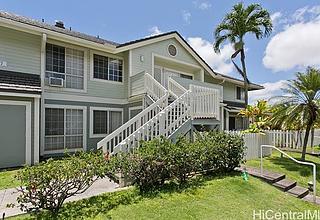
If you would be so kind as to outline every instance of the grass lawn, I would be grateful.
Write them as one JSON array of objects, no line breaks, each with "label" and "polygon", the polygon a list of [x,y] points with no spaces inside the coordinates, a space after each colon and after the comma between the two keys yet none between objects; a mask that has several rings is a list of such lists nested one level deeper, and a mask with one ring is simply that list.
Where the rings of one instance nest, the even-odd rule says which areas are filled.
[{"label": "grass lawn", "polygon": [[[285,174],[288,179],[295,180],[301,186],[308,187],[307,183],[310,181],[313,181],[313,175],[311,166],[302,165],[298,164],[286,157],[281,158],[279,152],[273,150],[272,156],[263,159],[263,167],[267,170]],[[315,163],[317,167],[317,194],[320,195],[320,158],[314,156],[306,155],[306,160]],[[254,167],[260,167],[260,159],[256,160],[251,160],[247,161],[246,165]],[[287,153],[298,160],[300,160],[301,154],[302,153],[288,152]]]},{"label": "grass lawn", "polygon": [[[320,207],[295,198],[280,191],[270,185],[252,177],[247,182],[242,179],[238,172],[228,176],[206,178],[198,181],[194,181],[187,187],[182,189],[173,184],[169,185],[160,191],[152,194],[141,195],[135,188],[118,192],[110,193],[84,200],[66,204],[58,217],[58,219],[125,219],[226,219],[252,219],[253,210],[266,210],[270,209],[276,211],[292,211],[315,210]],[[25,215],[11,219],[33,219],[35,218]],[[49,219],[49,216],[42,216],[42,219]]]},{"label": "grass lawn", "polygon": [[17,175],[18,169],[15,170],[7,170],[0,171],[0,190],[10,188],[16,187],[20,184],[19,183],[15,178],[16,173]]}]

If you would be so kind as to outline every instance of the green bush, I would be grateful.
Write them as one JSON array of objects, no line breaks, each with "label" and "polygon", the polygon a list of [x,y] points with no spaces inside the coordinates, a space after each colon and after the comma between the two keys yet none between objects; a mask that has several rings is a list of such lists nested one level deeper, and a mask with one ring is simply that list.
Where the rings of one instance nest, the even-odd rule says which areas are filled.
[{"label": "green bush", "polygon": [[51,159],[34,166],[28,166],[17,173],[17,178],[20,182],[21,187],[17,190],[21,192],[17,200],[21,209],[28,212],[37,211],[41,209],[48,210],[54,214],[58,213],[59,210],[67,198],[85,191],[93,184],[93,182],[99,178],[105,177],[108,173],[108,165],[101,152],[95,153],[92,152],[88,153],[81,152],[70,156],[61,160],[55,160]]},{"label": "green bush", "polygon": [[200,152],[197,144],[192,142],[185,138],[179,138],[175,144],[172,144],[172,146],[169,151],[167,156],[163,159],[168,161],[167,164],[169,164],[171,176],[177,179],[181,183],[185,183],[188,178],[194,176],[195,172],[199,171],[201,163],[199,155],[200,155]]},{"label": "green bush", "polygon": [[198,133],[196,142],[204,149],[201,150],[202,154],[202,169],[215,172],[229,172],[233,170],[240,165],[243,161],[245,150],[244,142],[243,138],[237,135],[234,135],[223,132],[216,132],[210,131],[212,132]]},{"label": "green bush", "polygon": [[151,141],[146,142],[142,142],[141,146],[136,150],[132,153],[124,153],[120,154],[116,157],[112,157],[111,161],[117,161],[112,163],[117,164],[117,165],[121,173],[134,184],[138,186],[142,192],[144,191],[156,188],[162,185],[166,179],[170,179],[170,166],[166,158],[169,151],[172,146],[171,142],[165,139],[161,138],[159,139],[155,139]]},{"label": "green bush", "polygon": [[179,138],[175,144],[164,138],[156,139],[147,142],[143,142],[141,147],[133,152],[120,154],[110,160],[118,170],[121,173],[134,184],[138,186],[141,191],[151,190],[162,186],[166,180],[172,180],[177,179],[180,183],[184,183],[191,177],[198,172],[229,172],[241,164],[244,156],[244,142],[242,138],[238,136],[220,132],[205,132],[197,134],[196,141],[192,142],[184,138]]}]

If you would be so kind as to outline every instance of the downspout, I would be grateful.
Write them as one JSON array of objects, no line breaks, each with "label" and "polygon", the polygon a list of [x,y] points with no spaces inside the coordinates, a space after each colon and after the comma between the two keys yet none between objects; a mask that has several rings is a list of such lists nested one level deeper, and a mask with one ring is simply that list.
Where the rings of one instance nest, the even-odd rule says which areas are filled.
[{"label": "downspout", "polygon": [[43,155],[44,151],[44,144],[45,118],[45,110],[44,106],[45,102],[45,93],[44,89],[45,79],[45,70],[46,48],[47,38],[47,34],[43,33],[42,35],[40,60],[41,62],[40,68],[41,84],[41,90],[42,94],[40,104],[41,111],[40,118],[40,155]]}]

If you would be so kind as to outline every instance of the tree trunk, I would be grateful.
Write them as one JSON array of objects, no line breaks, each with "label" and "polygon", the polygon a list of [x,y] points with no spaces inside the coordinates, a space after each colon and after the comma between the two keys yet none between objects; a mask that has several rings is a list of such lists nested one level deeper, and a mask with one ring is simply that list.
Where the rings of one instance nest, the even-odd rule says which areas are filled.
[{"label": "tree trunk", "polygon": [[245,108],[248,104],[248,81],[246,69],[245,60],[245,56],[244,49],[241,49],[241,62],[242,66],[243,78],[244,82],[245,98]]},{"label": "tree trunk", "polygon": [[312,153],[314,153],[314,145],[313,147],[314,141],[314,134],[315,130],[314,125],[311,130],[311,143]]},{"label": "tree trunk", "polygon": [[306,150],[307,148],[308,140],[310,132],[312,125],[313,124],[309,122],[306,128],[306,130],[304,140],[302,152],[301,159],[303,161],[305,161]]}]

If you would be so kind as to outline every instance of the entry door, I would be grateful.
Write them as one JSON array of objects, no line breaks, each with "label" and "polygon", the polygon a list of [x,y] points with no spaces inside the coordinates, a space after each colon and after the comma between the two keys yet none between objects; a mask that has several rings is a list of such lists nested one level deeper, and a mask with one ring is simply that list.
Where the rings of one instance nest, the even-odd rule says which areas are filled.
[{"label": "entry door", "polygon": [[21,166],[26,163],[26,137],[27,133],[26,128],[26,106],[20,105],[14,105],[0,104],[0,147],[1,151],[0,158],[0,168],[12,167]]}]

